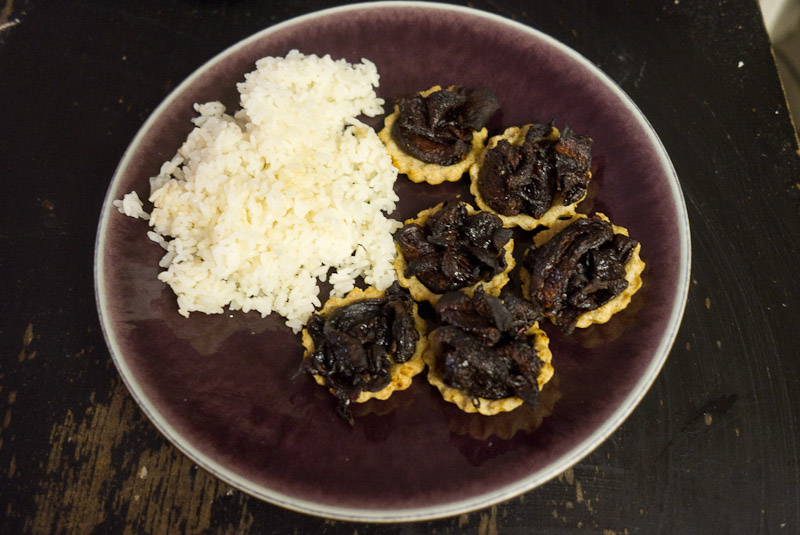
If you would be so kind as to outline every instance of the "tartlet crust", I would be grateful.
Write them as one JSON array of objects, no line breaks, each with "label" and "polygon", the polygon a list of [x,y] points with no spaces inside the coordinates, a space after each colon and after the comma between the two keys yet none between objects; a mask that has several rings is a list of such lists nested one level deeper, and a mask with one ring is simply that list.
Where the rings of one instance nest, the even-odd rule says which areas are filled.
[{"label": "tartlet crust", "polygon": [[[413,299],[418,302],[427,301],[434,306],[443,295],[434,292],[427,288],[416,276],[406,277],[405,272],[408,265],[398,245],[394,244],[398,253],[395,258],[394,265],[399,284],[403,287],[408,289]],[[486,281],[480,281],[472,285],[458,290],[472,297],[477,288],[482,287],[485,293],[489,295],[498,296],[503,288],[509,281],[509,274],[515,266],[516,262],[513,256],[514,241],[512,237],[504,246],[504,256],[507,266],[505,270]],[[446,203],[442,202],[431,208],[425,209],[418,213],[416,217],[405,220],[404,225],[415,223],[424,226],[429,216],[443,208]],[[469,204],[465,203],[468,215],[473,215],[478,212]]]},{"label": "tartlet crust", "polygon": [[[419,336],[415,352],[411,359],[403,363],[392,363],[390,370],[392,381],[384,388],[376,392],[362,391],[359,396],[354,402],[363,403],[371,399],[386,400],[396,391],[407,389],[411,385],[413,378],[424,370],[425,364],[422,357],[429,344],[426,334],[426,321],[419,316],[417,304],[413,303],[412,310],[415,326]],[[327,300],[319,314],[325,317],[338,308],[364,299],[381,298],[385,296],[385,292],[369,286],[366,290],[355,288],[343,297],[333,297]],[[307,358],[315,349],[315,345],[311,336],[307,329],[302,329],[302,343],[305,349],[303,358]],[[322,386],[326,385],[325,379],[318,375],[312,374],[315,381]]]},{"label": "tartlet crust", "polygon": [[[500,135],[491,137],[469,170],[470,180],[470,193],[474,196],[476,203],[481,210],[487,211],[495,214],[502,219],[506,228],[518,226],[524,230],[532,230],[540,226],[550,227],[560,219],[571,217],[576,214],[577,205],[586,198],[586,193],[577,201],[567,205],[563,205],[563,198],[560,193],[555,196],[549,209],[539,219],[527,214],[505,215],[497,212],[489,206],[483,198],[478,187],[479,174],[484,163],[487,152],[496,147],[501,140],[505,140],[516,147],[522,144],[528,131],[533,125],[528,124],[521,127],[513,126],[508,128]],[[560,132],[553,126],[549,137],[558,136]]]},{"label": "tartlet crust", "polygon": [[[631,301],[632,297],[642,286],[642,280],[641,275],[646,265],[640,255],[641,243],[638,243],[634,249],[630,259],[625,264],[626,279],[628,286],[619,294],[603,305],[593,310],[585,312],[579,315],[575,327],[580,328],[586,328],[593,324],[600,324],[607,323],[613,315],[626,308]],[[576,214],[568,219],[560,219],[551,227],[536,234],[534,241],[537,247],[543,245],[559,232],[576,220],[588,217],[583,214]],[[530,274],[523,266],[520,270],[520,279],[524,298],[530,298]],[[627,228],[611,224],[615,234],[629,235]],[[610,223],[609,217],[601,213],[596,213],[597,216]]]},{"label": "tartlet crust", "polygon": [[[445,401],[455,404],[461,410],[468,413],[477,413],[488,416],[511,411],[521,406],[524,402],[521,398],[515,396],[499,399],[489,399],[471,396],[456,388],[446,385],[436,363],[439,349],[436,343],[432,341],[423,355],[423,359],[428,366],[427,378],[430,384],[436,387]],[[552,354],[549,348],[549,337],[539,326],[537,321],[524,334],[534,337],[534,348],[542,363],[537,378],[537,382],[540,392],[544,386],[554,376],[554,369],[552,365]]]},{"label": "tartlet crust", "polygon": [[[406,153],[393,139],[391,133],[392,128],[399,115],[398,106],[394,105],[394,112],[385,118],[384,128],[377,134],[384,144],[392,159],[393,163],[400,173],[407,175],[410,180],[416,183],[425,183],[436,185],[446,182],[457,182],[465,174],[476,161],[483,148],[489,133],[485,127],[479,131],[474,131],[470,150],[460,162],[447,166],[424,162]],[[425,97],[436,91],[441,90],[441,86],[437,85],[419,93]]]}]

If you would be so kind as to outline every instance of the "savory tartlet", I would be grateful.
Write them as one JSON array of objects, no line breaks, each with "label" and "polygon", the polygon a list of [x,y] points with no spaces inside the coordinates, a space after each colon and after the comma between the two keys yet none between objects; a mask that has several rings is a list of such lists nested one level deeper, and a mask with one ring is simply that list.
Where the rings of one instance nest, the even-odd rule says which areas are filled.
[{"label": "savory tartlet", "polygon": [[460,86],[451,86],[445,89],[437,85],[425,91],[395,99],[394,112],[385,118],[384,128],[378,133],[399,172],[405,174],[414,182],[425,182],[431,184],[440,184],[447,181],[458,181],[470,168],[483,148],[488,134],[485,125],[498,108],[497,99],[492,90],[488,88],[466,89]]},{"label": "savory tartlet", "polygon": [[627,307],[632,297],[642,285],[641,275],[646,265],[640,256],[641,244],[629,237],[627,229],[612,224],[604,214],[597,213],[590,218],[580,213],[567,220],[560,220],[552,227],[537,234],[531,247],[525,251],[520,272],[523,296],[536,306],[541,314],[569,334],[575,329],[608,322],[613,315]]},{"label": "savory tartlet", "polygon": [[415,301],[427,301],[434,305],[443,294],[458,290],[470,295],[479,287],[489,294],[498,295],[509,280],[509,273],[514,267],[512,230],[503,228],[502,222],[496,215],[476,210],[467,203],[457,200],[439,204],[422,211],[414,218],[405,221],[403,226],[394,233],[397,254],[394,265],[400,285],[408,289]]},{"label": "savory tartlet", "polygon": [[525,402],[535,407],[539,392],[554,374],[548,336],[538,326],[536,310],[529,302],[511,295],[501,299],[478,290],[472,298],[458,292],[447,294],[436,304],[436,313],[442,324],[428,335],[429,345],[423,356],[428,368],[428,381],[438,389],[444,399],[466,412],[493,415],[514,410]]},{"label": "savory tartlet", "polygon": [[522,127],[509,127],[500,135],[490,138],[486,146],[470,169],[470,191],[473,195],[479,208],[497,214],[507,227],[517,226],[530,231],[541,225],[550,227],[557,219],[574,216],[577,205],[587,196],[587,187],[591,177],[591,139],[579,135],[567,127],[562,133],[552,124],[529,124]]},{"label": "savory tartlet", "polygon": [[408,389],[413,378],[425,369],[422,355],[428,344],[426,336],[426,323],[418,314],[417,306],[408,292],[395,283],[383,292],[371,287],[364,290],[355,287],[345,297],[328,299],[320,312],[313,315],[302,333],[302,341],[304,348],[303,369],[312,375],[317,383],[328,388],[337,399],[337,410],[342,417],[352,423],[351,403],[362,403],[371,399],[387,400],[395,391]]}]

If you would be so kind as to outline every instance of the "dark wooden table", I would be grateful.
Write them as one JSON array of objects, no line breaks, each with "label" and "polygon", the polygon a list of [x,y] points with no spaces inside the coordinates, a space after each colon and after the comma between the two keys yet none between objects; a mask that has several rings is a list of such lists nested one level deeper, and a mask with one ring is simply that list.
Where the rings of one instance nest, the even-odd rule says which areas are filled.
[{"label": "dark wooden table", "polygon": [[600,448],[558,478],[509,502],[459,517],[405,525],[350,524],[311,517],[280,509],[238,492],[197,467],[156,431],[127,392],[110,358],[99,327],[93,292],[93,243],[102,200],[117,163],[142,122],[172,88],[214,54],[267,26],[338,2],[182,1],[47,2],[2,0],[0,4],[0,346],[0,533],[268,534],[437,533],[759,534],[800,533],[800,288],[800,164],[797,141],[756,0],[620,2],[527,2],[508,0],[458,2],[515,19],[550,34],[585,55],[618,82],[649,118],[672,158],[687,200],[693,240],[692,283],[682,327],[663,371],[635,413]]}]

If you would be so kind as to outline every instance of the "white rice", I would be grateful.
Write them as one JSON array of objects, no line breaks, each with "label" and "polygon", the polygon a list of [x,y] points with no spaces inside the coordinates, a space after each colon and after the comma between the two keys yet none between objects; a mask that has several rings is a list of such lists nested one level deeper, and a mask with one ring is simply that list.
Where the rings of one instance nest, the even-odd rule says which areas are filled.
[{"label": "white rice", "polygon": [[[280,314],[294,331],[300,330],[316,307],[320,307],[318,280],[328,280],[336,297],[350,291],[360,275],[367,284],[383,289],[393,282],[395,247],[391,235],[401,224],[384,216],[394,210],[397,197],[392,189],[398,173],[376,133],[357,119],[357,115],[375,116],[382,113],[383,100],[376,97],[379,78],[375,65],[367,60],[352,65],[343,60],[304,55],[293,49],[285,58],[262,58],[239,86],[241,109],[231,117],[220,102],[196,105],[195,127],[175,156],[161,166],[160,175],[151,178],[150,238],[166,249],[159,279],[170,285],[176,295],[180,313],[187,317],[190,312],[221,313],[225,308]],[[114,204],[128,216],[148,218],[134,192]]]},{"label": "white rice", "polygon": [[118,209],[122,213],[128,216],[135,218],[149,219],[149,214],[143,209],[143,203],[136,192],[132,191],[124,196],[122,200],[114,200],[113,203]]}]

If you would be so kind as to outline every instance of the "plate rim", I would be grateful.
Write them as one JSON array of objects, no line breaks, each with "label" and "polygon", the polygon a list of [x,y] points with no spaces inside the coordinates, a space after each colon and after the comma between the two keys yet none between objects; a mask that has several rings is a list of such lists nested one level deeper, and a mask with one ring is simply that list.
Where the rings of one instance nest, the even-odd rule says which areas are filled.
[{"label": "plate rim", "polygon": [[[182,453],[215,477],[256,498],[296,512],[337,520],[384,523],[422,521],[449,517],[474,511],[508,500],[547,482],[575,465],[603,443],[633,412],[657,378],[667,359],[678,333],[688,299],[691,265],[691,236],[686,205],[677,174],[665,148],[652,125],[635,103],[614,80],[579,52],[538,29],[497,14],[475,8],[436,2],[393,0],[342,5],[306,13],[267,27],[229,46],[198,67],[168,94],[150,114],[128,146],[114,172],[103,200],[95,241],[93,270],[95,299],[100,325],[111,357],[121,378],[139,407],[164,437]],[[590,71],[593,76],[602,81],[641,124],[657,154],[662,168],[668,177],[680,232],[678,261],[680,265],[676,298],[655,354],[635,386],[608,418],[592,433],[549,466],[493,491],[464,499],[426,507],[391,509],[367,509],[327,505],[295,497],[254,483],[224,467],[187,441],[162,415],[146,396],[128,365],[118,344],[110,318],[104,278],[105,262],[103,254],[110,217],[118,210],[112,204],[120,178],[130,164],[134,154],[154,123],[179,95],[203,74],[239,50],[286,28],[313,20],[347,12],[399,8],[420,8],[455,12],[486,19],[521,31],[556,48]]]}]

